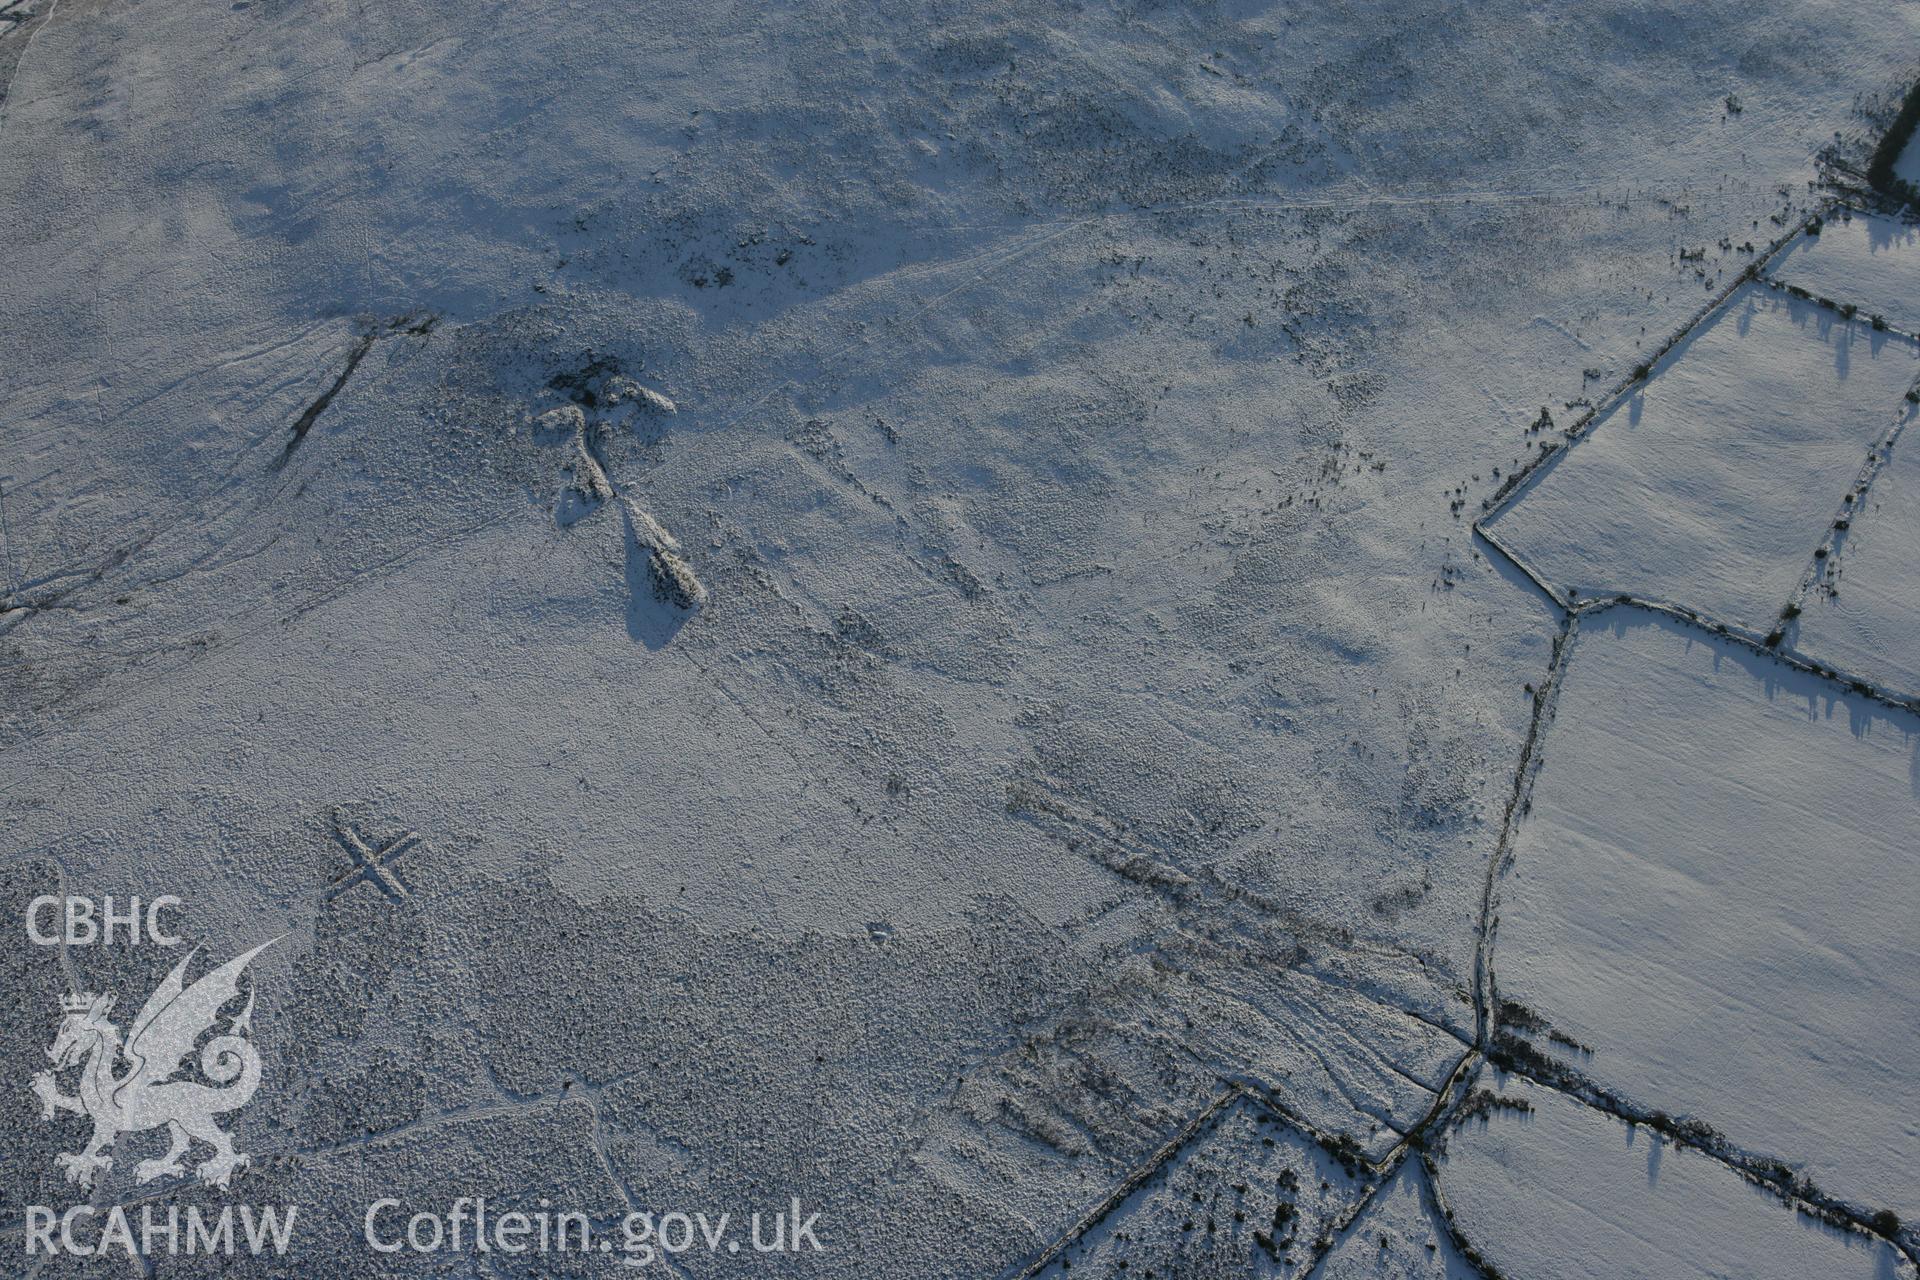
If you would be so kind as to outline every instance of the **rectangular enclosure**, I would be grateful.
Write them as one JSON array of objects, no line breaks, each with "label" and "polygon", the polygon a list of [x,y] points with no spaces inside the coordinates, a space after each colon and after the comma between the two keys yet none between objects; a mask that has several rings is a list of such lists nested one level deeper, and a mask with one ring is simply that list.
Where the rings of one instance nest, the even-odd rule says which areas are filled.
[{"label": "rectangular enclosure", "polygon": [[1454,1225],[1499,1274],[1535,1280],[1581,1280],[1601,1273],[1615,1280],[1705,1280],[1736,1276],[1746,1280],[1877,1279],[1901,1274],[1899,1256],[1884,1243],[1822,1224],[1746,1183],[1727,1167],[1653,1132],[1516,1077],[1493,1077],[1496,1102],[1451,1133],[1440,1166],[1440,1184],[1456,1214]]},{"label": "rectangular enclosure", "polygon": [[1913,342],[1755,283],[1738,289],[1725,307],[1666,355],[1647,383],[1614,407],[1487,527],[1557,589],[1587,597],[1619,593],[1681,604],[1727,622],[1767,632],[1783,608],[1870,446],[1885,434],[1920,367]]},{"label": "rectangular enclosure", "polygon": [[1772,278],[1867,317],[1879,316],[1892,325],[1911,333],[1920,330],[1920,227],[1904,218],[1872,215],[1842,208],[1822,224],[1818,234],[1802,234],[1780,256],[1768,273]]},{"label": "rectangular enclosure", "polygon": [[1920,720],[1689,626],[1620,608],[1589,618],[1576,638],[1511,868],[1500,888],[1498,958],[1500,996],[1532,1011],[1550,1032],[1536,1046],[1639,1105],[1701,1120],[1746,1150],[1785,1160],[1829,1193],[1909,1219],[1920,1214],[1920,1133],[1912,1121],[1920,1106],[1920,929],[1912,834],[1920,822]]}]

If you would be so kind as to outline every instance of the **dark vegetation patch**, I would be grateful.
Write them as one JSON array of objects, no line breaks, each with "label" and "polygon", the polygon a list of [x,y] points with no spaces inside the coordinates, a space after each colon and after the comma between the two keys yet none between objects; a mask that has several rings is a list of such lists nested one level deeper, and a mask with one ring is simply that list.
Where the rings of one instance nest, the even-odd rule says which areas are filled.
[{"label": "dark vegetation patch", "polygon": [[1881,194],[1920,207],[1920,190],[1912,182],[1898,178],[1894,171],[1895,164],[1920,123],[1920,80],[1908,90],[1896,117],[1876,146],[1869,160],[1866,175],[1871,186]]}]

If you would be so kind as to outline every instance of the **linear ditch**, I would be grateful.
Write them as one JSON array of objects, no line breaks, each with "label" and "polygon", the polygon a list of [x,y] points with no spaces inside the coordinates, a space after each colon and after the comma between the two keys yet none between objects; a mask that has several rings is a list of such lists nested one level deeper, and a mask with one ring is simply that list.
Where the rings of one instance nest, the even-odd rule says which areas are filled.
[{"label": "linear ditch", "polygon": [[377,335],[371,332],[362,335],[349,353],[345,366],[334,380],[300,415],[293,425],[292,434],[283,451],[271,467],[276,471],[282,469],[305,438],[312,427],[351,378],[375,342]]}]

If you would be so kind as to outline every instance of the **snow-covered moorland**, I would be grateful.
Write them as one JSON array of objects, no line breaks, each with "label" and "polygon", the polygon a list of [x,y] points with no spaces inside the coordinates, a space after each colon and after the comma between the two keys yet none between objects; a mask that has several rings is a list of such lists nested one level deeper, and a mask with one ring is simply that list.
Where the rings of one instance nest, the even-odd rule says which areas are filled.
[{"label": "snow-covered moorland", "polygon": [[[1905,1047],[1913,942],[1898,856],[1915,814],[1910,686],[1810,593],[1845,495],[1862,486],[1857,585],[1910,625],[1892,530],[1912,338],[1795,279],[1824,261],[1793,236],[1830,197],[1908,83],[1919,14],[1893,4],[1733,3],[855,6],[30,0],[0,7],[0,538],[0,742],[6,785],[0,1057],[20,1095],[0,1108],[0,1249],[28,1256],[32,1206],[300,1204],[299,1275],[627,1274],[619,1259],[371,1251],[362,1235],[369,1202],[559,1204],[609,1224],[632,1212],[817,1208],[824,1251],[753,1259],[763,1271],[812,1276],[1557,1274],[1558,1259],[1666,1241],[1703,1275],[1754,1252],[1912,1272]],[[114,993],[120,1033],[181,957],[170,947],[39,946],[19,924],[40,895],[181,897],[177,931],[212,963],[259,945],[249,1029],[266,1074],[229,1126],[252,1163],[223,1188],[139,1172],[167,1140],[129,1131],[80,1186],[85,1125],[27,1091],[74,993]],[[1657,1112],[1683,1175],[1654,1185],[1601,1150]],[[1720,1016],[1757,972],[1778,1034]],[[1593,591],[1638,594],[1702,620],[1585,609]],[[1767,967],[1782,912],[1817,964]],[[680,1275],[721,1276],[741,1264],[697,1248],[663,1261]],[[1588,1218],[1608,1225],[1541,1252],[1515,1238]],[[1692,787],[1656,841],[1649,787]],[[1536,1129],[1480,1092],[1537,1093]],[[156,1258],[154,1275],[207,1275],[227,1260]],[[287,1262],[240,1256],[230,1274],[282,1275]]]}]

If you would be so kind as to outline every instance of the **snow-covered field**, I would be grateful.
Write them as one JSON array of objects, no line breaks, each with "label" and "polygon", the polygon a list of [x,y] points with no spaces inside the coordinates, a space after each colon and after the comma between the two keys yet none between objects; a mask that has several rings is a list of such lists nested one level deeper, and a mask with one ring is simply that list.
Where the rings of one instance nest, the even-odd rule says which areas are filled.
[{"label": "snow-covered field", "polygon": [[1741,1276],[1747,1280],[1794,1280],[1813,1276],[1880,1280],[1913,1272],[1888,1245],[1787,1210],[1722,1166],[1647,1129],[1628,1125],[1558,1092],[1513,1077],[1492,1078],[1493,1099],[1482,1116],[1465,1121],[1448,1141],[1439,1181],[1460,1233],[1502,1275],[1550,1280],[1575,1280],[1600,1273],[1623,1280],[1704,1280]]},{"label": "snow-covered field", "polygon": [[1704,1121],[1743,1149],[1784,1160],[1831,1194],[1920,1218],[1920,1193],[1911,1172],[1920,1162],[1920,1087],[1908,1065],[1920,1051],[1920,890],[1910,872],[1911,833],[1920,821],[1920,721],[1679,623],[1615,609],[1587,615],[1575,639],[1501,899],[1498,957],[1500,992],[1579,1048],[1536,1032],[1538,1047],[1643,1107]]},{"label": "snow-covered field", "polygon": [[1033,1273],[1053,1280],[1070,1275],[1141,1271],[1264,1277],[1296,1274],[1314,1253],[1314,1242],[1333,1233],[1358,1208],[1355,1178],[1316,1143],[1248,1099],[1234,1096],[1204,1122],[1199,1132],[1172,1157],[1057,1256]]},{"label": "snow-covered field", "polygon": [[1760,284],[1746,284],[1657,364],[1646,383],[1597,419],[1587,434],[1486,525],[1493,535],[1564,593],[1584,598],[1620,594],[1685,606],[1763,634],[1771,630],[1870,448],[1888,432],[1920,370],[1917,343]]},{"label": "snow-covered field", "polygon": [[[422,1210],[465,1195],[590,1213],[818,1208],[825,1253],[753,1259],[769,1275],[999,1277],[1033,1271],[1193,1275],[1465,1275],[1414,1150],[1457,1115],[1489,1049],[1525,914],[1500,872],[1518,771],[1540,751],[1543,795],[1582,740],[1578,685],[1605,636],[1559,645],[1567,613],[1472,531],[1471,514],[1571,422],[1827,199],[1820,148],[1869,137],[1905,79],[1920,15],[1904,7],[1793,3],[1241,7],[959,3],[934,12],[664,4],[33,1],[0,7],[0,541],[0,775],[5,777],[0,1095],[0,1250],[29,1245],[27,1206],[302,1204],[294,1261],[236,1258],[231,1275],[628,1275],[618,1260],[369,1252],[360,1215],[381,1194]],[[1786,600],[1917,370],[1910,340],[1753,284],[1494,524],[1498,537],[1536,520],[1555,586],[1643,591],[1764,630]],[[88,1189],[66,1176],[88,1130],[28,1092],[75,993],[112,994],[121,1035],[183,949],[37,945],[17,924],[39,895],[175,896],[195,970],[280,936],[251,968],[261,1091],[227,1120],[251,1164],[220,1189],[182,1172],[135,1180],[166,1138],[128,1132]],[[1739,745],[1853,804],[1776,830],[1838,840],[1888,960],[1843,970],[1862,1009],[1910,1014],[1890,848],[1912,750],[1874,703],[1858,741],[1822,718],[1780,733],[1735,678],[1754,658],[1718,648],[1728,688],[1691,702],[1704,734],[1746,714],[1772,734]],[[1904,1137],[1837,1111],[1875,1076],[1862,1066],[1752,1132],[1875,1204]],[[1782,1001],[1809,1028],[1839,979]],[[1624,734],[1604,753],[1625,787],[1644,758]],[[733,1260],[694,1249],[670,1273],[721,1277]],[[212,1275],[210,1260],[155,1259],[141,1274]],[[27,1274],[103,1273],[61,1256],[28,1259]],[[1194,1194],[1234,1226],[1181,1229]],[[1536,696],[1562,667],[1570,683],[1550,724]],[[1760,887],[1712,906],[1752,925]],[[1815,654],[1814,605],[1791,644]],[[1522,850],[1516,878],[1560,862]]]},{"label": "snow-covered field", "polygon": [[1911,427],[1920,410],[1910,409],[1897,439],[1866,491],[1851,505],[1846,528],[1837,531],[1808,591],[1793,639],[1794,647],[1811,658],[1910,697],[1920,697],[1920,436]]},{"label": "snow-covered field", "polygon": [[1472,1280],[1481,1273],[1461,1255],[1437,1217],[1433,1197],[1425,1186],[1418,1162],[1411,1162],[1377,1193],[1323,1263],[1319,1274],[1330,1280],[1375,1280],[1386,1275],[1404,1280]]},{"label": "snow-covered field", "polygon": [[1920,331],[1920,227],[1906,217],[1868,214],[1843,206],[1814,235],[1798,236],[1769,268],[1769,277],[1853,309],[1870,318],[1877,315],[1890,325],[1911,334]]}]

